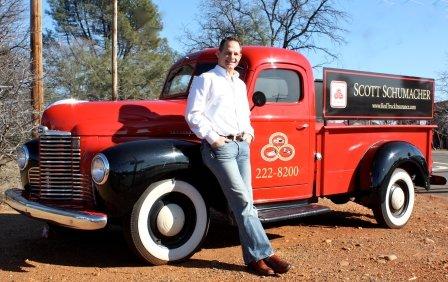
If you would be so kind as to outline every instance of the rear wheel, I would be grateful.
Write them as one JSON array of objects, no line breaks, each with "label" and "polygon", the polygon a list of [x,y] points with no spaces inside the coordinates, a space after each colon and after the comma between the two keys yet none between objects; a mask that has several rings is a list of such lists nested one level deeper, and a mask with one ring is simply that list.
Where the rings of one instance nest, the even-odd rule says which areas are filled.
[{"label": "rear wheel", "polygon": [[161,181],[151,184],[135,204],[127,224],[130,225],[125,228],[126,236],[131,246],[138,255],[147,262],[155,265],[164,264],[171,262],[181,261],[188,258],[194,254],[200,246],[207,233],[209,224],[209,216],[208,209],[202,196],[197,189],[190,184],[184,181],[170,179]]},{"label": "rear wheel", "polygon": [[391,228],[402,228],[409,220],[413,210],[415,196],[414,191],[414,185],[410,176],[405,170],[399,168],[394,170],[388,181],[387,185],[385,185],[379,193],[378,199],[372,209],[375,217],[379,224]]}]

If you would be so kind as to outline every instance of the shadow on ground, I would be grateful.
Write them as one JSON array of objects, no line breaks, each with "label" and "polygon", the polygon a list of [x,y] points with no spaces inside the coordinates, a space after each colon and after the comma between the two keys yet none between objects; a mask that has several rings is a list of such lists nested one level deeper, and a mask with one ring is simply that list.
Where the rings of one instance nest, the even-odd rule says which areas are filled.
[{"label": "shadow on ground", "polygon": [[[111,227],[102,231],[90,232],[79,232],[75,231],[65,232],[57,231],[48,238],[43,238],[42,233],[46,224],[41,222],[30,219],[25,216],[17,214],[8,214],[2,213],[0,217],[0,270],[16,272],[26,272],[33,268],[32,262],[36,262],[54,265],[85,267],[97,267],[101,268],[143,266],[144,264],[137,260],[133,254],[128,248],[122,233],[122,229],[118,227]],[[366,214],[356,214],[348,212],[332,212],[324,215],[294,220],[286,222],[266,225],[267,236],[272,240],[283,236],[276,234],[276,227],[285,225],[294,226],[330,226],[363,227],[367,228],[377,226],[371,222],[361,219]],[[216,249],[235,246],[239,246],[238,232],[237,227],[228,225],[224,220],[212,219],[208,235],[202,247],[206,249]],[[216,268],[226,270],[242,271],[242,266],[220,262],[216,260],[209,261],[197,259],[191,259],[178,265],[182,267],[203,268]]]}]

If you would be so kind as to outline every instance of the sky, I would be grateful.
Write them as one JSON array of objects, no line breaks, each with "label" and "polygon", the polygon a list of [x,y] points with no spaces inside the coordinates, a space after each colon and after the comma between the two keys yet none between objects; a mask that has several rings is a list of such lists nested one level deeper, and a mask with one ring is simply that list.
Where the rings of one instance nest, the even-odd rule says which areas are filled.
[{"label": "sky", "polygon": [[[448,70],[448,0],[337,0],[338,7],[349,14],[350,18],[344,27],[347,31],[344,35],[347,44],[339,47],[332,47],[339,55],[337,60],[325,65],[329,67],[413,76],[437,79],[442,71]],[[195,30],[198,28],[196,21],[202,16],[198,7],[200,0],[181,1],[177,0],[154,0],[153,2],[158,6],[164,26],[162,36],[167,38],[171,47],[181,53],[185,52],[183,46],[180,42],[185,27]],[[305,54],[313,66],[324,61],[321,54]],[[322,74],[321,68],[316,68],[315,73],[315,78],[321,78]]]}]

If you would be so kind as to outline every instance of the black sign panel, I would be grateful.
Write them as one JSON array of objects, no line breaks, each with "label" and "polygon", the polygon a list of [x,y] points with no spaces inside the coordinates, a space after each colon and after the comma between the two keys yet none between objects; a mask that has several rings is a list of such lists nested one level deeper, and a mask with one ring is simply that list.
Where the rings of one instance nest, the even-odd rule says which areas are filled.
[{"label": "black sign panel", "polygon": [[337,69],[324,68],[323,88],[324,90],[324,117],[329,118],[359,119],[366,118],[391,119],[404,119],[408,118],[431,119],[434,99],[434,79],[430,79],[365,72]]}]

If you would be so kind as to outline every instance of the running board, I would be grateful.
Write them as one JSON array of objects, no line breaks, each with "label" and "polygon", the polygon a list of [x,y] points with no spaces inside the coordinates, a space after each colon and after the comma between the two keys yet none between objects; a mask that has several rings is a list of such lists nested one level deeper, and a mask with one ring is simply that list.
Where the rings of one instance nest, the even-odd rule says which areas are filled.
[{"label": "running board", "polygon": [[316,204],[312,203],[314,204],[310,204],[295,206],[283,206],[260,208],[258,210],[258,217],[262,223],[267,223],[280,221],[293,219],[326,213],[331,211],[331,209],[327,207]]}]

